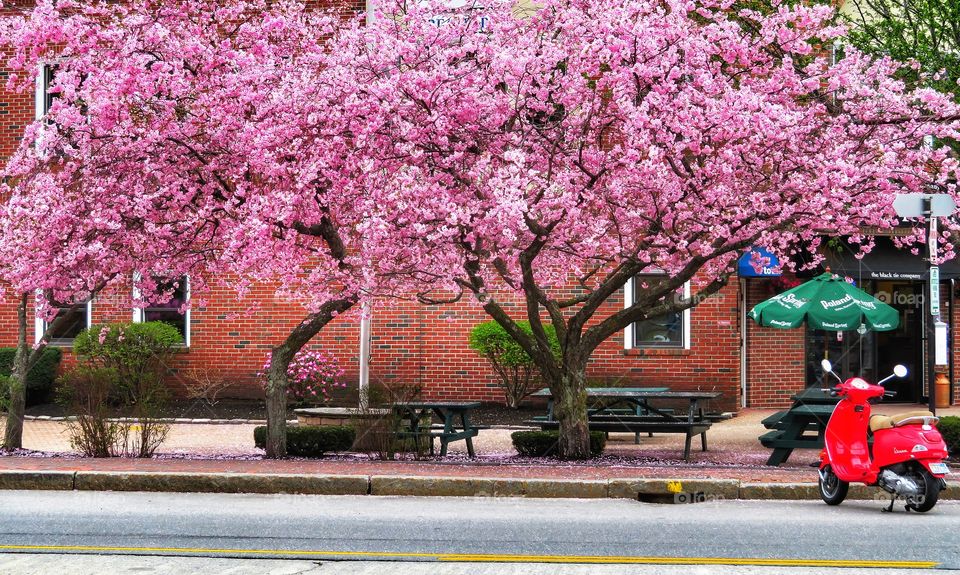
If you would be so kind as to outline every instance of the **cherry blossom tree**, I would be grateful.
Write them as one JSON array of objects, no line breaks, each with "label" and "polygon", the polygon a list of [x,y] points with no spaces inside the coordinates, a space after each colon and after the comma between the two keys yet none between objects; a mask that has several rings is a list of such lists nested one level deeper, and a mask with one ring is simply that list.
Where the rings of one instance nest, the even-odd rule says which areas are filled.
[{"label": "cherry blossom tree", "polygon": [[[473,297],[533,358],[554,394],[562,457],[589,457],[585,369],[596,346],[635,322],[690,308],[727,285],[739,256],[751,245],[766,246],[787,259],[798,248],[816,250],[821,234],[843,234],[864,242],[863,226],[894,226],[893,195],[938,184],[955,193],[948,181],[958,166],[945,152],[921,146],[923,136],[956,137],[960,112],[950,98],[928,88],[910,89],[895,77],[898,64],[850,50],[834,64],[826,49],[844,30],[831,24],[830,7],[777,4],[762,12],[719,0],[622,1],[546,0],[535,14],[519,14],[511,3],[483,2],[483,7],[445,8],[442,3],[388,2],[379,20],[337,49],[363,79],[362,98],[375,102],[379,116],[367,126],[366,152],[381,169],[379,187],[396,190],[390,210],[394,224],[421,228],[423,242],[452,247],[459,289]],[[524,333],[506,304],[519,296],[533,334]],[[638,285],[631,306],[606,305],[635,277]],[[544,327],[549,322],[560,339],[561,357],[554,355]],[[690,297],[680,290],[690,281]]]},{"label": "cherry blossom tree", "polygon": [[[376,225],[379,202],[367,184],[369,162],[352,152],[354,127],[363,108],[347,106],[357,88],[353,77],[332,65],[329,44],[339,31],[357,30],[361,21],[322,11],[309,11],[299,2],[184,0],[173,2],[81,3],[41,1],[22,18],[11,20],[4,31],[5,43],[13,48],[11,85],[30,90],[34,73],[42,65],[55,66],[55,99],[44,119],[31,127],[7,172],[16,182],[10,194],[32,208],[12,213],[24,253],[12,255],[23,286],[42,281],[55,291],[69,292],[60,274],[50,271],[61,262],[68,272],[83,270],[82,283],[88,286],[102,278],[138,272],[137,286],[143,294],[156,293],[160,279],[190,274],[192,294],[202,294],[210,277],[235,289],[251,309],[258,305],[249,288],[263,281],[275,286],[275,294],[303,305],[305,316],[272,350],[267,376],[268,458],[285,455],[286,392],[289,363],[324,326],[363,299],[436,278],[417,244],[393,227]],[[66,237],[42,238],[35,233],[50,224],[60,225]]]}]

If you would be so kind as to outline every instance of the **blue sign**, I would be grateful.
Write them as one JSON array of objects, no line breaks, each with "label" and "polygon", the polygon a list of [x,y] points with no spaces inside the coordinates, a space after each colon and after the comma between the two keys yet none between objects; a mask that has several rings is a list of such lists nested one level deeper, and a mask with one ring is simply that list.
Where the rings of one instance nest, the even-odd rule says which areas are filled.
[{"label": "blue sign", "polygon": [[[782,274],[775,269],[780,265],[779,260],[776,255],[761,247],[752,247],[750,250],[741,256],[738,262],[738,275],[741,277],[777,277]],[[755,260],[754,255],[755,253],[763,265],[759,269],[755,267]]]}]

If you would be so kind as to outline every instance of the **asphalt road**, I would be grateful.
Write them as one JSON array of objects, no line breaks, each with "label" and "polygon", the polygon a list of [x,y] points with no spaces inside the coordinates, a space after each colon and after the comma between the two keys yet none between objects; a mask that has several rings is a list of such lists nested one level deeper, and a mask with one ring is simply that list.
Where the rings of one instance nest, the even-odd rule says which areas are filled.
[{"label": "asphalt road", "polygon": [[[752,566],[766,574],[774,564],[823,572],[823,567],[932,567],[960,569],[960,503],[944,502],[928,514],[905,513],[899,505],[896,514],[881,513],[881,501],[849,501],[834,509],[819,502],[735,501],[677,505],[656,505],[623,500],[546,500],[495,498],[423,498],[73,492],[7,492],[0,492],[0,552],[32,555],[0,555],[0,572],[27,574],[38,553],[85,553],[131,555],[186,555],[253,560],[286,558],[298,560],[280,565],[351,565],[344,561],[439,561],[448,564],[502,561],[528,564],[545,562],[648,565],[672,564]],[[381,562],[369,572],[390,573]],[[49,555],[47,562],[62,560],[62,555]],[[23,570],[14,569],[9,561],[20,561]]]}]

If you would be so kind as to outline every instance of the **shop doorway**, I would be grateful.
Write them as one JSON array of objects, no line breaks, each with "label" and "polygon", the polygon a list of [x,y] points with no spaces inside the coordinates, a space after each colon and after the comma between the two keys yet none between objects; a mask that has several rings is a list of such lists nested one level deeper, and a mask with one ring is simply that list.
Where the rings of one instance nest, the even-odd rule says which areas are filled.
[{"label": "shop doorway", "polygon": [[903,364],[909,370],[906,378],[889,380],[885,385],[888,389],[898,392],[894,402],[917,403],[921,398],[920,388],[923,368],[923,342],[922,283],[907,281],[865,281],[860,288],[900,311],[900,325],[896,330],[887,332],[866,332],[862,334],[853,331],[840,334],[817,330],[808,330],[806,340],[807,385],[825,387],[834,384],[825,380],[819,362],[825,358],[831,361],[837,374],[844,379],[855,376],[874,382],[892,373],[894,364]]}]

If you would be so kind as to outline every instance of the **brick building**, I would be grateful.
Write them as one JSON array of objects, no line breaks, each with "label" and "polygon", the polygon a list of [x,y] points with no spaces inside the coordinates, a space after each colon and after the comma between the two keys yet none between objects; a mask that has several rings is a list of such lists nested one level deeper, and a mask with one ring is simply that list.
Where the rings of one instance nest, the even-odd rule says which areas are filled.
[{"label": "brick building", "polygon": [[[722,392],[723,396],[713,408],[731,410],[743,406],[766,407],[786,405],[791,395],[807,385],[821,385],[816,367],[825,354],[846,374],[861,372],[869,378],[888,373],[894,362],[905,363],[913,373],[921,374],[923,316],[917,295],[922,293],[922,261],[896,254],[888,245],[857,261],[843,255],[833,257],[834,269],[855,278],[864,289],[886,298],[901,311],[902,328],[889,334],[834,334],[800,329],[785,331],[759,327],[746,319],[746,310],[775,293],[777,280],[769,277],[740,277],[693,310],[637,324],[605,342],[595,353],[587,373],[592,380],[609,385],[666,385],[676,390],[696,389]],[[82,307],[76,323],[61,332],[55,344],[64,348],[69,365],[70,338],[86,325],[118,321],[166,320],[178,326],[187,340],[170,383],[177,387],[185,368],[202,366],[218,372],[233,383],[232,395],[255,396],[261,393],[255,376],[273,345],[305,315],[297,304],[278,300],[266,285],[251,296],[262,303],[256,313],[245,313],[232,293],[214,290],[207,303],[180,315],[179,303],[190,294],[187,280],[171,302],[142,310],[132,310],[127,293],[102,294]],[[467,300],[453,305],[425,306],[401,300],[375,309],[372,325],[371,380],[372,384],[418,386],[426,398],[451,398],[496,401],[503,399],[493,372],[467,345],[467,335],[473,326],[488,319],[478,305]],[[35,95],[0,93],[0,156],[9,157],[27,124],[43,113],[50,100],[46,88],[50,77],[40,74]],[[330,351],[346,368],[348,381],[357,381],[360,320],[356,311],[335,320],[311,345]],[[955,277],[960,277],[959,267],[943,271],[943,307],[951,331],[957,314],[954,303]],[[13,302],[0,304],[0,345],[13,346],[16,339],[16,316]],[[926,397],[921,377],[914,375],[898,384],[902,400],[921,401]],[[607,303],[613,310],[631,298],[631,285]],[[340,2],[346,15],[365,9],[362,1]],[[953,402],[960,400],[960,386],[952,385]],[[955,378],[954,360],[948,365],[951,384]],[[959,355],[950,337],[951,360]],[[45,326],[38,320],[34,330],[38,334]]]}]

